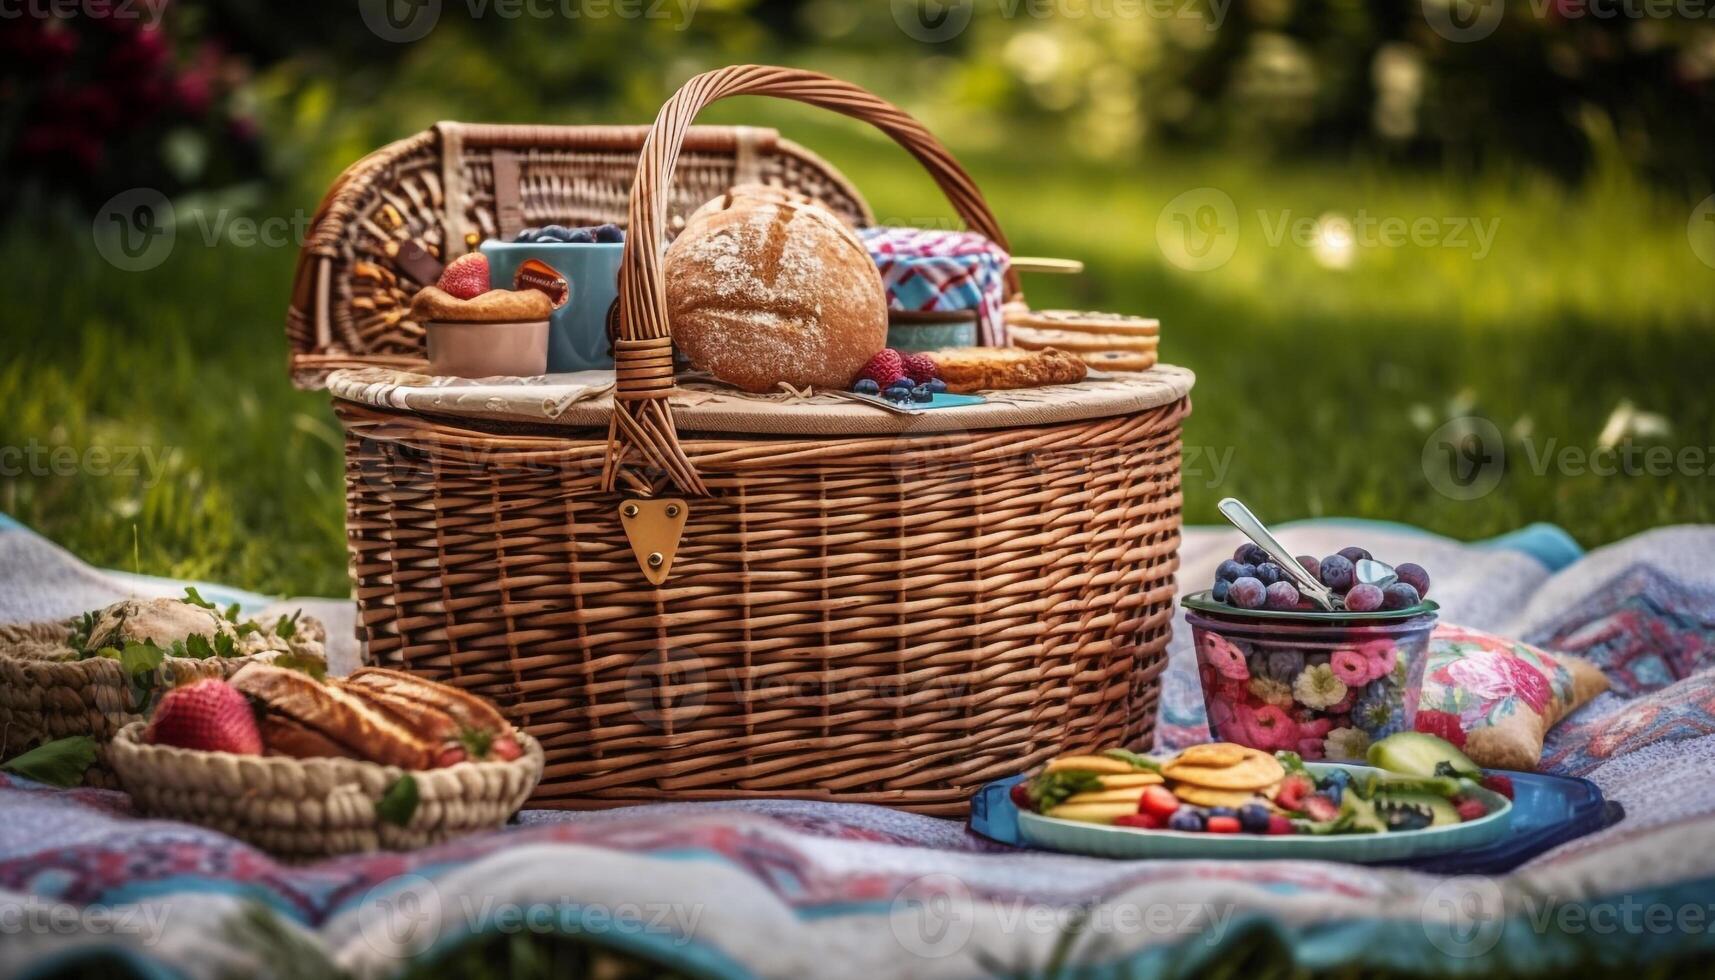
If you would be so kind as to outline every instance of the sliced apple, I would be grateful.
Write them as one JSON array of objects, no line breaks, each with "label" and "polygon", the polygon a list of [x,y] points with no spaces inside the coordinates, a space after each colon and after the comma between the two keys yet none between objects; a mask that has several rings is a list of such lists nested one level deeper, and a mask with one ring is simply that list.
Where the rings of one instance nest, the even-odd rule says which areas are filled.
[{"label": "sliced apple", "polygon": [[1086,822],[1105,824],[1111,823],[1120,816],[1137,813],[1137,801],[1103,802],[1080,803],[1068,801],[1050,809],[1046,815],[1055,818]]}]

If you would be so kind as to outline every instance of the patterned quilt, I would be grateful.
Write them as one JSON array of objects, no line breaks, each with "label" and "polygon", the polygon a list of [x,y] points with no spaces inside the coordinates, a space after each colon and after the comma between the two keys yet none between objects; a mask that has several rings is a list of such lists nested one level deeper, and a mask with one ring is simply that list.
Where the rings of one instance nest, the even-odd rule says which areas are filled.
[{"label": "patterned quilt", "polygon": [[[1664,528],[1585,555],[1550,528],[1471,546],[1391,525],[1320,522],[1287,527],[1282,537],[1295,552],[1327,553],[1355,538],[1383,554],[1410,554],[1435,571],[1445,619],[1590,657],[1608,672],[1615,686],[1551,732],[1544,768],[1589,777],[1629,812],[1624,822],[1544,854],[1504,877],[1452,877],[1315,862],[1113,861],[1014,851],[971,834],[957,823],[861,806],[791,802],[661,805],[585,814],[527,811],[513,828],[410,854],[364,856],[292,868],[212,831],[131,816],[124,795],[91,790],[61,791],[0,776],[0,975],[36,972],[96,955],[123,958],[147,974],[201,976],[280,973],[257,931],[264,922],[358,976],[391,975],[415,957],[442,954],[473,935],[530,932],[582,934],[703,976],[957,977],[1044,973],[1060,957],[1076,976],[1194,975],[1213,956],[1265,942],[1307,968],[1376,966],[1447,975],[1632,962],[1715,949],[1715,574],[1715,527]],[[41,539],[0,519],[0,620],[65,614],[131,591],[169,591],[177,585],[95,572]],[[1178,630],[1167,677],[1159,738],[1168,747],[1205,737],[1200,695],[1184,628]],[[1236,541],[1229,532],[1192,528],[1186,536],[1181,583],[1199,588]],[[317,615],[347,617],[350,610],[326,605]]]}]

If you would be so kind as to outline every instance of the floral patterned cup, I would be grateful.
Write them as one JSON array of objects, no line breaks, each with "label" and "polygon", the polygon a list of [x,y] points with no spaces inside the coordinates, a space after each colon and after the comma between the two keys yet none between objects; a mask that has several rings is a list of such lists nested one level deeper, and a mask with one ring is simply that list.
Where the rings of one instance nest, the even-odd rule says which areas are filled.
[{"label": "floral patterned cup", "polygon": [[1211,731],[1215,738],[1267,751],[1292,750],[1306,759],[1363,760],[1370,742],[1414,727],[1428,644],[1437,617],[1428,613],[1403,621],[1356,625],[1308,621],[1230,619],[1188,612]]}]

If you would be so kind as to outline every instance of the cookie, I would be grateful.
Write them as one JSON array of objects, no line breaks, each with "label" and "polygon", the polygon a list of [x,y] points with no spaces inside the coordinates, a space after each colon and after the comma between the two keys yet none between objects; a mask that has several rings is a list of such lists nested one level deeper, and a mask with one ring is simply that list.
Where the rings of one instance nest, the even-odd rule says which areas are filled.
[{"label": "cookie", "polygon": [[1010,305],[1005,312],[1009,329],[1018,327],[1121,336],[1158,336],[1160,331],[1159,321],[1125,314],[1061,310],[1036,311]]},{"label": "cookie", "polygon": [[1062,756],[1050,761],[1044,771],[1049,773],[1061,771],[1082,771],[1100,774],[1129,775],[1136,771],[1130,764],[1122,760],[1099,755],[1078,754]]},{"label": "cookie", "polygon": [[1255,791],[1247,790],[1224,790],[1186,784],[1177,784],[1171,787],[1174,795],[1184,802],[1197,806],[1222,806],[1236,809],[1260,799]]},{"label": "cookie", "polygon": [[1146,771],[1140,771],[1122,774],[1108,774],[1099,776],[1103,789],[1116,789],[1138,787],[1163,784],[1164,779],[1159,773]]},{"label": "cookie", "polygon": [[1064,351],[1053,349],[1027,350],[1016,347],[968,347],[939,350],[929,353],[950,391],[964,393],[986,390],[1018,389],[1079,382],[1087,375],[1087,367],[1083,361]]},{"label": "cookie", "polygon": [[1018,347],[1036,350],[1052,348],[1075,353],[1111,351],[1131,351],[1154,354],[1158,346],[1160,337],[1152,335],[1095,334],[1052,329],[1013,326],[1008,329],[1011,342]]},{"label": "cookie", "polygon": [[1212,789],[1229,790],[1259,790],[1270,786],[1284,778],[1285,770],[1278,761],[1264,753],[1257,752],[1255,755],[1235,764],[1219,766],[1201,765],[1176,760],[1163,767],[1163,775],[1174,781]]},{"label": "cookie", "polygon": [[1232,766],[1250,759],[1250,753],[1242,746],[1232,743],[1220,742],[1191,746],[1181,751],[1174,761],[1197,766],[1220,767]]},{"label": "cookie", "polygon": [[1137,372],[1147,371],[1157,363],[1157,355],[1153,352],[1121,351],[1084,352],[1078,355],[1091,369],[1102,371]]}]

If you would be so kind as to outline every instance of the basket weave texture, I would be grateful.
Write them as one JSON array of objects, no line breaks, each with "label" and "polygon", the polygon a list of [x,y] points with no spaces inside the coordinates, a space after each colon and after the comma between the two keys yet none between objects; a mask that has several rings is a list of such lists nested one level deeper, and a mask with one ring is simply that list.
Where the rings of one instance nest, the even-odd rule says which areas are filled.
[{"label": "basket weave texture", "polygon": [[125,790],[144,814],[195,823],[231,835],[281,858],[298,861],[377,850],[409,850],[504,825],[529,796],[543,770],[542,746],[520,732],[521,757],[511,761],[467,762],[441,769],[412,772],[419,803],[403,827],[381,819],[376,806],[405,770],[342,757],[302,759],[203,752],[143,743],[141,722],[122,728],[111,744],[112,761]]},{"label": "basket weave texture", "polygon": [[[961,815],[978,786],[1063,752],[1149,742],[1170,626],[1180,520],[1179,431],[1190,404],[1182,393],[1135,412],[1066,422],[930,432],[739,435],[680,431],[674,420],[672,345],[656,248],[669,233],[675,167],[700,107],[728,95],[761,94],[804,101],[873,123],[901,143],[930,173],[968,225],[1005,247],[1005,239],[973,181],[913,118],[863,90],[813,72],[746,65],[697,76],[666,104],[641,146],[629,203],[613,410],[605,432],[450,419],[335,401],[347,435],[348,537],[366,659],[461,686],[492,700],[541,741],[548,765],[533,805],[582,809],[653,801],[791,797],[870,803],[941,815]],[[683,497],[690,513],[665,585],[652,586],[641,571],[618,514],[626,498]]]},{"label": "basket weave texture", "polygon": [[[119,787],[110,763],[108,744],[124,726],[143,720],[144,715],[134,710],[134,695],[121,664],[110,658],[73,659],[68,645],[75,623],[63,622],[0,625],[0,758],[8,759],[44,742],[77,735],[90,735],[97,741],[97,761],[86,771],[84,785],[110,789]],[[228,677],[250,662],[270,663],[281,654],[272,651],[239,657],[203,659],[168,657],[162,663],[161,689],[209,677]]]}]

